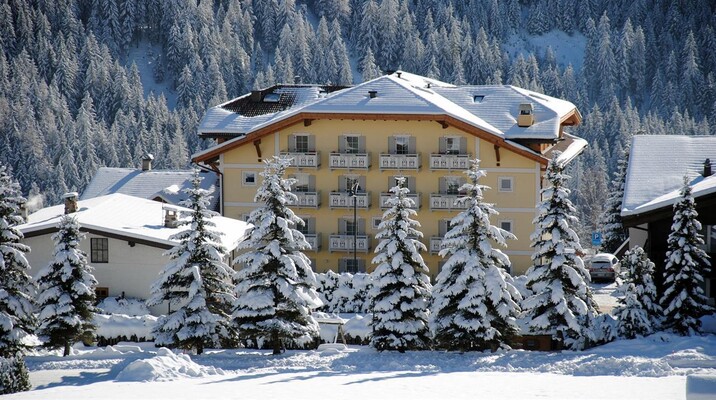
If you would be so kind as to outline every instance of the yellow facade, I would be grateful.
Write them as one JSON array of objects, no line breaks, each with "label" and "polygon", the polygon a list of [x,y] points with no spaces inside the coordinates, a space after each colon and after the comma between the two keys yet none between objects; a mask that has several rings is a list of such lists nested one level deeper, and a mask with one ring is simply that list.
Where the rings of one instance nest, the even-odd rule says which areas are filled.
[{"label": "yellow facade", "polygon": [[[258,172],[264,169],[261,160],[282,153],[296,150],[294,135],[307,135],[315,146],[316,158],[321,164],[317,167],[291,167],[290,174],[303,174],[302,179],[310,179],[309,193],[316,192],[315,198],[321,203],[316,207],[292,207],[296,214],[312,221],[309,233],[320,233],[320,249],[306,252],[318,273],[330,269],[337,271],[345,267],[346,260],[353,259],[352,230],[346,230],[345,224],[353,222],[352,200],[340,182],[346,176],[359,178],[363,196],[370,199],[370,207],[357,209],[360,235],[371,241],[369,251],[358,251],[357,256],[370,273],[373,269],[371,262],[377,241],[372,237],[378,232],[374,225],[378,223],[383,212],[380,206],[380,195],[393,186],[389,179],[394,176],[409,176],[413,191],[419,195],[420,205],[416,219],[422,224],[423,242],[429,250],[422,254],[433,278],[437,275],[442,260],[431,248],[430,242],[441,235],[441,220],[449,220],[461,210],[432,207],[431,195],[446,191],[446,177],[465,177],[462,169],[431,169],[431,155],[446,151],[440,144],[444,136],[463,145],[463,160],[477,158],[481,159],[480,167],[488,173],[481,183],[493,188],[485,192],[485,200],[494,204],[501,215],[493,217],[492,223],[511,227],[518,240],[509,242],[509,247],[503,250],[511,257],[513,274],[523,274],[530,265],[530,235],[534,229],[532,223],[539,194],[541,173],[538,162],[504,148],[496,150],[493,144],[452,126],[445,128],[436,121],[317,119],[308,124],[297,123],[262,137],[259,143],[249,142],[221,153],[219,167],[223,175],[223,214],[228,217],[243,219],[258,205],[252,202],[260,182]],[[359,154],[368,153],[365,157],[371,163],[369,168],[330,168],[331,157],[341,158],[341,155],[330,155],[339,151],[345,135],[362,136]],[[380,155],[395,151],[395,136],[407,137],[398,141],[411,145],[411,162],[420,161],[420,168],[391,169],[381,167],[381,158],[389,167],[394,158],[401,159],[400,155]],[[331,251],[331,234],[344,234],[344,241]],[[330,207],[332,200],[349,200],[338,207]],[[451,196],[436,195],[436,201]],[[343,195],[330,193],[343,191]]]}]

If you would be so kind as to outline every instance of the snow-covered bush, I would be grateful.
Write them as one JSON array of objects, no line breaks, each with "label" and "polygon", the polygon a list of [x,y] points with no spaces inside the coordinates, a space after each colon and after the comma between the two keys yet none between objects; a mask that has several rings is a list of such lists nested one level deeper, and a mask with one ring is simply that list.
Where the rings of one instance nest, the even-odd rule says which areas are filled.
[{"label": "snow-covered bush", "polygon": [[145,300],[137,298],[120,296],[118,297],[106,297],[99,302],[96,307],[98,313],[110,315],[113,314],[119,314],[131,316],[142,316],[150,313]]},{"label": "snow-covered bush", "polygon": [[153,341],[154,337],[153,330],[157,322],[158,318],[149,314],[134,316],[123,314],[95,314],[93,321],[96,327],[95,334],[98,346],[114,345],[119,342],[125,341],[138,342]]},{"label": "snow-covered bush", "polygon": [[332,271],[324,273],[316,273],[316,279],[319,285],[317,290],[321,299],[324,303],[321,311],[333,313],[366,313],[370,311],[370,306],[368,296],[369,291],[372,286],[372,279],[370,274],[360,273],[353,274],[347,273],[338,274]]},{"label": "snow-covered bush", "polygon": [[31,389],[31,385],[28,371],[23,358],[19,357],[13,357],[9,358],[0,358],[0,395],[15,393],[22,391],[26,391]]}]

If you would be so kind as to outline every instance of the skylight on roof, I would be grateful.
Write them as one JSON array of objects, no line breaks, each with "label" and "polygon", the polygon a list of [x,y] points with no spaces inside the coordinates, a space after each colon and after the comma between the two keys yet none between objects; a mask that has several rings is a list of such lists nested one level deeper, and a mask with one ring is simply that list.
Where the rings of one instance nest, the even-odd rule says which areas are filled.
[{"label": "skylight on roof", "polygon": [[485,96],[483,95],[474,95],[473,98],[473,102],[476,103],[481,103],[484,99]]},{"label": "skylight on roof", "polygon": [[269,103],[275,103],[279,102],[280,98],[280,95],[277,93],[269,93],[264,96],[263,101]]}]

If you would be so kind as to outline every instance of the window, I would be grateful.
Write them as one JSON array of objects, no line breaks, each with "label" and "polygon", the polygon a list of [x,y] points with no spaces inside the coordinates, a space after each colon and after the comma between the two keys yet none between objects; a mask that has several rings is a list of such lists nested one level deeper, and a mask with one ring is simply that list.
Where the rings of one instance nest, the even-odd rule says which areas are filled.
[{"label": "window", "polygon": [[310,184],[310,176],[307,174],[295,174],[293,178],[297,180],[294,186],[294,191],[297,192],[307,192],[311,191]]},{"label": "window", "polygon": [[356,232],[356,222],[352,220],[346,220],[345,223],[345,234],[348,235],[354,235]]},{"label": "window", "polygon": [[445,138],[446,148],[446,154],[459,154],[460,152],[460,138],[454,137],[447,137]]},{"label": "window", "polygon": [[396,136],[395,139],[395,154],[409,154],[409,146],[410,138],[406,136]]},{"label": "window", "polygon": [[90,244],[91,248],[91,263],[108,263],[108,238],[91,238]]},{"label": "window", "polygon": [[363,259],[344,258],[345,259],[341,259],[339,267],[339,272],[346,272],[354,274],[357,273],[366,273],[365,262]]},{"label": "window", "polygon": [[483,95],[476,95],[472,97],[474,98],[473,99],[474,103],[481,103],[484,99],[485,96]]},{"label": "window", "polygon": [[242,182],[243,186],[255,186],[256,184],[256,172],[252,171],[246,171],[242,172]]},{"label": "window", "polygon": [[498,180],[498,191],[501,192],[512,192],[513,190],[513,178],[511,177],[499,177]]},{"label": "window", "polygon": [[459,190],[461,186],[461,182],[459,178],[455,177],[446,177],[446,194],[456,195],[459,194]]},{"label": "window", "polygon": [[350,153],[352,154],[359,153],[360,147],[360,141],[358,136],[345,136],[346,146],[346,153]]},{"label": "window", "polygon": [[500,220],[499,223],[499,227],[504,230],[508,232],[513,233],[513,221],[509,220]]},{"label": "window", "polygon": [[309,139],[308,135],[296,135],[295,138],[295,151],[299,153],[308,153],[309,151]]},{"label": "window", "polygon": [[109,297],[109,291],[108,287],[96,287],[95,290],[95,297],[98,304],[102,299]]},{"label": "window", "polygon": [[380,217],[373,217],[372,220],[372,228],[375,230],[379,229],[379,227],[382,221],[382,218]]},{"label": "window", "polygon": [[520,111],[520,115],[531,115],[531,110],[529,109],[521,109]]}]

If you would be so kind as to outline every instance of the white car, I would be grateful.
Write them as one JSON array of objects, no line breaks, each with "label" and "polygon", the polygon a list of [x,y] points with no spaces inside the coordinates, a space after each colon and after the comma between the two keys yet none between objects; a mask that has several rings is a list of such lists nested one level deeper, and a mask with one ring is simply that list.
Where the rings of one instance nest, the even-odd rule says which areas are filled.
[{"label": "white car", "polygon": [[589,260],[589,270],[592,281],[602,280],[615,281],[619,269],[619,261],[617,257],[612,254],[606,253],[598,253]]}]

